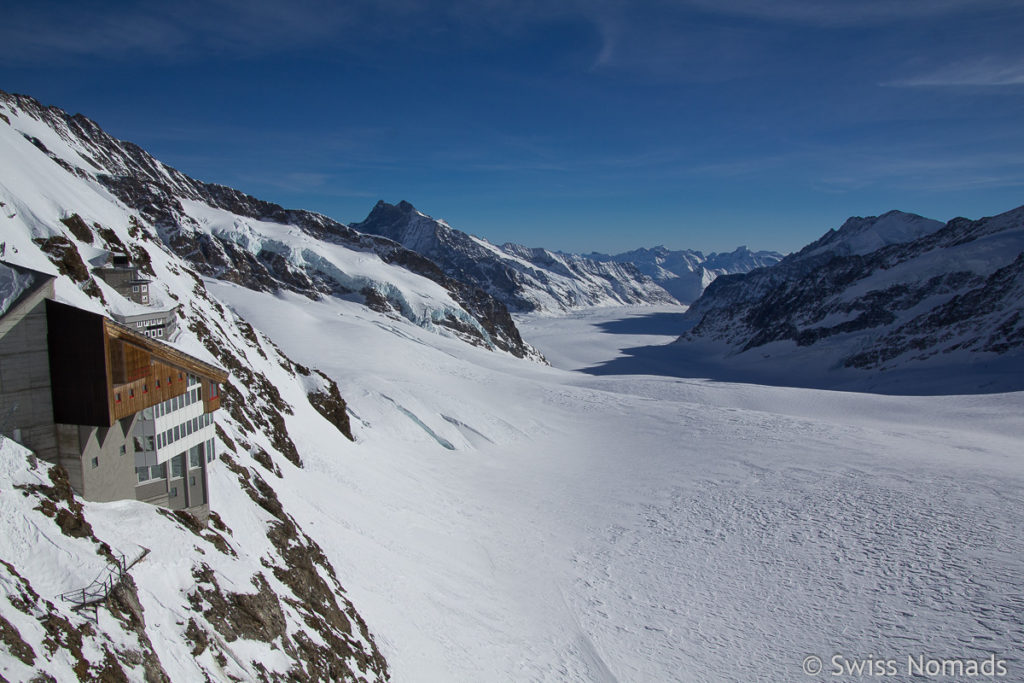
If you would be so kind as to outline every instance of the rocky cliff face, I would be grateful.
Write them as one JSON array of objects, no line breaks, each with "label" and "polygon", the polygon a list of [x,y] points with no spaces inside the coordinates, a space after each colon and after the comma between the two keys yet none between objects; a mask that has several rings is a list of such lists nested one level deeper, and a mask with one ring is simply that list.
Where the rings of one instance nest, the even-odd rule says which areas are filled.
[{"label": "rocky cliff face", "polygon": [[355,230],[389,238],[437,263],[446,274],[458,280],[475,284],[517,312],[567,310],[586,306],[658,303],[674,303],[674,298],[630,263],[604,262],[578,255],[560,253],[508,243],[500,247],[451,227],[445,222],[423,214],[406,201],[393,205],[380,201],[363,222],[351,225]]},{"label": "rocky cliff face", "polygon": [[[32,98],[0,92],[0,102],[38,123],[21,134],[51,159],[74,176],[99,183],[158,230],[159,238],[204,275],[226,279],[257,290],[289,289],[313,298],[331,294],[358,297],[375,310],[392,310],[419,323],[444,329],[475,344],[495,347],[517,356],[539,358],[539,354],[524,343],[505,306],[471,281],[452,278],[425,257],[388,239],[361,233],[322,215],[302,210],[289,210],[228,187],[195,180],[158,161],[135,144],[114,139],[88,118],[42,105]],[[365,276],[348,277],[323,263],[296,253],[293,244],[277,243],[277,248],[267,248],[267,240],[245,243],[237,234],[253,223],[268,225],[281,232],[293,228],[318,241],[355,251],[372,253],[385,263],[431,280],[447,291],[451,301],[431,311],[412,311],[401,294],[390,283]],[[216,230],[204,230],[201,221],[205,206],[231,215],[230,222]],[[42,138],[56,136],[62,144],[49,146]]]},{"label": "rocky cliff face", "polygon": [[710,283],[722,275],[748,272],[754,269],[773,265],[783,258],[782,254],[772,251],[752,251],[742,246],[729,253],[712,253],[707,255],[695,250],[670,250],[663,246],[651,248],[642,248],[614,255],[594,253],[587,256],[592,259],[604,262],[631,263],[642,273],[650,277],[681,303],[689,304],[696,300]]},{"label": "rocky cliff face", "polygon": [[1024,213],[1024,207],[981,220],[955,219],[946,224],[894,211],[879,217],[855,218],[772,267],[716,279],[686,314],[697,324],[679,340],[682,345],[711,341],[720,345],[723,354],[734,356],[755,350],[823,360],[833,367],[886,370],[932,359],[964,364],[1000,356],[1024,355]]}]

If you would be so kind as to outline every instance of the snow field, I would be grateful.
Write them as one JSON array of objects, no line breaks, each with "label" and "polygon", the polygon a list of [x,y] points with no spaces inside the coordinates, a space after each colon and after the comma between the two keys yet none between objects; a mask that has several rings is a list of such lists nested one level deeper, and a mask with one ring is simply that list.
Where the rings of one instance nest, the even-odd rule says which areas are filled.
[{"label": "snow field", "polygon": [[[985,656],[994,652],[1019,673],[1024,549],[1017,532],[1022,523],[1021,394],[919,398],[789,389],[648,376],[594,376],[531,364],[463,345],[344,302],[313,302],[291,295],[274,297],[210,281],[207,287],[301,362],[317,366],[336,379],[356,416],[358,448],[307,460],[281,498],[324,547],[380,641],[397,681],[623,680],[642,681],[793,680],[807,654]],[[521,319],[524,337],[562,367],[581,367],[629,346],[670,335],[604,333],[617,312],[601,310],[595,320]]]}]

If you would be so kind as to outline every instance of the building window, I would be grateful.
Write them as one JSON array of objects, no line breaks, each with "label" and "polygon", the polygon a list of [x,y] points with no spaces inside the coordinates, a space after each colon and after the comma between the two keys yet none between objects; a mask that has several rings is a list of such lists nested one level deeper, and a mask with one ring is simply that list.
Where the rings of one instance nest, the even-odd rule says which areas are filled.
[{"label": "building window", "polygon": [[180,433],[180,426],[175,426],[173,429],[173,440],[176,441],[180,438],[181,434]]},{"label": "building window", "polygon": [[144,393],[148,393],[148,384],[144,383],[142,388],[143,392]]},{"label": "building window", "polygon": [[91,467],[96,469],[99,465],[99,461],[98,457],[93,457],[91,460]]},{"label": "building window", "polygon": [[211,382],[210,387],[210,399],[219,397],[219,383]]},{"label": "building window", "polygon": [[178,491],[177,487],[171,487],[169,491],[169,496],[170,498],[174,498],[178,496]]},{"label": "building window", "polygon": [[155,384],[156,388],[160,388],[161,384],[160,380],[158,377],[155,381]]},{"label": "building window", "polygon": [[122,401],[122,397],[120,392],[116,392],[115,395],[115,401],[116,403],[120,403]]},{"label": "building window", "polygon": [[137,328],[139,328],[143,327],[143,325],[142,321],[138,321],[136,324]]},{"label": "building window", "polygon": [[120,448],[120,455],[126,455],[127,451],[127,449],[126,445],[121,445]]},{"label": "building window", "polygon": [[185,454],[183,453],[171,459],[171,477],[180,477],[184,476],[184,466]]},{"label": "building window", "polygon": [[138,293],[139,291],[139,286],[137,285],[133,285],[132,288],[132,292],[134,293]]},{"label": "building window", "polygon": [[130,388],[129,391],[129,398],[134,398],[135,395],[134,388]]},{"label": "building window", "polygon": [[141,483],[149,480],[150,476],[150,467],[136,467],[138,482]]},{"label": "building window", "polygon": [[159,337],[162,337],[163,335],[163,330],[158,328],[156,331],[156,335]]}]

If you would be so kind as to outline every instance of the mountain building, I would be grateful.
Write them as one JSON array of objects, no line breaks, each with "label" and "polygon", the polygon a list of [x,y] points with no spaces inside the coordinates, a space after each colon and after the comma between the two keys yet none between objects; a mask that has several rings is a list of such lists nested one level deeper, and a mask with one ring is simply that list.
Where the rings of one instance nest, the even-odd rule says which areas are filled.
[{"label": "mountain building", "polygon": [[107,264],[92,271],[124,297],[139,304],[149,305],[149,286],[152,281],[143,277],[139,274],[138,267],[132,264],[128,256],[121,254],[113,254]]},{"label": "mountain building", "polygon": [[220,406],[220,387],[228,373],[130,327],[98,314],[54,300],[54,277],[0,261],[0,432],[32,449],[39,457],[66,468],[72,487],[86,499],[97,501],[136,499],[173,509],[185,509],[203,518],[209,512],[207,466],[215,459],[213,414]]}]

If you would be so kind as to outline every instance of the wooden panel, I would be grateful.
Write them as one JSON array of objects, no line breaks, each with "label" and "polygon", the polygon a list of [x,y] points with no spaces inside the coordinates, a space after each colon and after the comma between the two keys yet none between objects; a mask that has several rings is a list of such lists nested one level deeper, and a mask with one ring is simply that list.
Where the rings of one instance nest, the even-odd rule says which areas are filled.
[{"label": "wooden panel", "polygon": [[218,410],[220,407],[222,389],[219,383],[204,379],[202,382],[202,390],[201,394],[204,404],[204,412],[208,413]]},{"label": "wooden panel", "polygon": [[[169,399],[184,394],[187,388],[187,373],[180,369],[155,360],[149,353],[143,352],[148,363],[144,368],[146,372],[135,380],[113,385],[112,389],[113,399],[113,412],[115,419],[129,416],[145,408],[150,407]],[[112,340],[111,346],[123,345],[130,347],[119,340]]]},{"label": "wooden panel", "polygon": [[168,344],[146,336],[130,328],[106,319],[105,328],[107,335],[112,339],[119,339],[127,341],[147,351],[154,356],[167,363],[197,376],[223,383],[227,378],[227,372],[217,366],[204,362],[173,347]]}]

